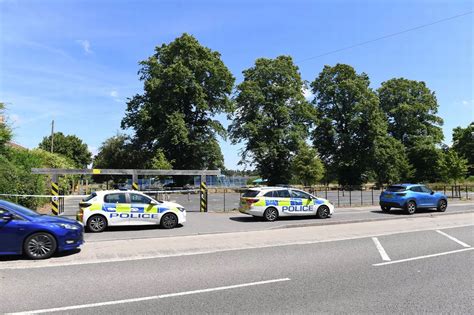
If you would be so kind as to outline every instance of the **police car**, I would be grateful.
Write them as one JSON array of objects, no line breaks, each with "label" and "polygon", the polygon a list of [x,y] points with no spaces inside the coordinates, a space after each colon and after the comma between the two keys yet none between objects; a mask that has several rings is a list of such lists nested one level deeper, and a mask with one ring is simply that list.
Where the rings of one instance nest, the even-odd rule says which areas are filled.
[{"label": "police car", "polygon": [[262,187],[258,188],[252,188],[244,192],[241,197],[239,211],[245,214],[251,215],[255,217],[262,217],[268,221],[275,221],[278,217],[297,216],[316,216],[323,219],[330,217],[334,211],[334,206],[327,200],[316,197],[298,189],[278,187]]},{"label": "police car", "polygon": [[170,229],[174,228],[179,224],[183,224],[186,220],[186,212],[185,208],[178,204],[170,202],[159,201],[155,200],[140,192],[132,191],[112,190],[110,191],[99,191],[93,193],[82,201],[79,205],[80,210],[77,213],[76,219],[84,224],[89,231],[94,232],[102,232],[109,226],[142,225],[159,225],[166,229]]}]

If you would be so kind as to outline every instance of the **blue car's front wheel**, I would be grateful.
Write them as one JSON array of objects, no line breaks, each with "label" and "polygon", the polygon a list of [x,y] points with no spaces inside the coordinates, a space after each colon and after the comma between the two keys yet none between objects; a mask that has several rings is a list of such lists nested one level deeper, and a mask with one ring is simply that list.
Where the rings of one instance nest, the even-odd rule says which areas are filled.
[{"label": "blue car's front wheel", "polygon": [[30,235],[25,241],[24,246],[24,254],[28,257],[32,259],[45,259],[51,257],[55,252],[57,248],[57,244],[56,239],[52,235],[48,233],[41,232]]},{"label": "blue car's front wheel", "polygon": [[437,210],[441,212],[445,212],[447,208],[447,201],[445,199],[441,199],[441,201],[440,199],[437,206]]}]

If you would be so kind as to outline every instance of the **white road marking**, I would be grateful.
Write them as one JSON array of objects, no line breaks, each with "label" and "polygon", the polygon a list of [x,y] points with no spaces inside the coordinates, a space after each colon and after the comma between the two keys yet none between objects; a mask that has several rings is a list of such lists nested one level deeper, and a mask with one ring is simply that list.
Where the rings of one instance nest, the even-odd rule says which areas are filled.
[{"label": "white road marking", "polygon": [[404,259],[386,262],[381,263],[373,264],[373,266],[381,266],[399,263],[417,260],[429,258],[446,255],[452,254],[473,250],[474,248],[470,247],[471,248],[466,248],[458,250],[451,251],[434,254],[427,255],[415,257]]},{"label": "white road marking", "polygon": [[280,282],[288,281],[292,280],[289,278],[280,278],[271,280],[247,283],[242,284],[218,287],[198,290],[188,291],[176,293],[167,294],[137,298],[103,302],[86,304],[62,307],[30,311],[13,313],[7,313],[12,315],[27,314],[35,314],[55,312],[61,312],[80,309],[107,306],[121,304],[132,303],[153,300],[182,296],[203,293],[233,289],[252,286],[261,285]]},{"label": "white road marking", "polygon": [[464,247],[468,248],[471,247],[471,246],[467,244],[448,234],[440,230],[436,230],[436,232],[450,239]]},{"label": "white road marking", "polygon": [[[146,256],[137,256],[117,258],[91,258],[91,260],[84,260],[61,262],[55,262],[52,257],[49,261],[29,261],[24,264],[19,265],[17,261],[15,265],[10,265],[2,266],[2,262],[0,260],[0,270],[14,270],[29,269],[44,268],[67,267],[81,265],[125,262],[147,260],[177,257],[211,254],[223,252],[230,252],[244,250],[260,249],[301,245],[309,245],[354,240],[370,238],[370,237],[395,235],[420,232],[425,231],[432,231],[434,228],[424,228],[420,229],[409,230],[411,231],[380,233],[371,235],[344,237],[327,240],[299,241],[282,244],[260,245],[248,245],[240,247],[211,250],[200,250],[191,252],[168,254],[158,254]],[[471,222],[470,224],[463,224],[447,227],[443,227],[444,230],[449,229],[468,227],[474,226]],[[192,237],[196,235],[188,235]]]},{"label": "white road marking", "polygon": [[373,242],[375,243],[376,247],[379,252],[381,256],[382,260],[387,261],[391,261],[391,260],[383,247],[377,237],[372,237]]}]

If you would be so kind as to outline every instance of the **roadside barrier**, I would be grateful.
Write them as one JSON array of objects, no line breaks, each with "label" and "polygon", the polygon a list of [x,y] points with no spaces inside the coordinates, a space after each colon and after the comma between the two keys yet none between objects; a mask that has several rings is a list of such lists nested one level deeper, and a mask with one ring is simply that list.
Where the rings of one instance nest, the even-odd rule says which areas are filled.
[{"label": "roadside barrier", "polygon": [[208,193],[207,186],[205,182],[201,182],[200,189],[200,212],[208,212]]}]

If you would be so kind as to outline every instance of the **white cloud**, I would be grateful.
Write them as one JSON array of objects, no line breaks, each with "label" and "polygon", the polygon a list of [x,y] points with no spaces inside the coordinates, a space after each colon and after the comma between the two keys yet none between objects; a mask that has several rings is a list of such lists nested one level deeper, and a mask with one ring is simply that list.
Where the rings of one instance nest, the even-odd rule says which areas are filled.
[{"label": "white cloud", "polygon": [[76,40],[77,43],[81,45],[86,55],[87,54],[91,54],[92,52],[90,42],[87,40]]},{"label": "white cloud", "polygon": [[466,106],[470,105],[474,105],[474,100],[464,100],[463,99],[462,104]]},{"label": "white cloud", "polygon": [[115,89],[113,89],[109,92],[110,98],[111,96],[113,100],[119,103],[122,103],[123,101],[119,96],[119,94],[117,90]]}]

